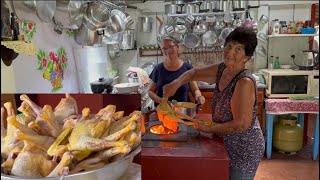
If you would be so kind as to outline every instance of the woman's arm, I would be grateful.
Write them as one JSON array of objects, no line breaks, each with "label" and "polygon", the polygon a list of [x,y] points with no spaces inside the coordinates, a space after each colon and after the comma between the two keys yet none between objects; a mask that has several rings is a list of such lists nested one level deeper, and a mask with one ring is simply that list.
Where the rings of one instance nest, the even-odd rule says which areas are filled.
[{"label": "woman's arm", "polygon": [[160,97],[156,94],[157,90],[157,86],[156,83],[151,80],[150,81],[150,86],[149,84],[148,94],[149,96],[154,102],[159,103],[162,101],[162,98]]},{"label": "woman's arm", "polygon": [[168,97],[173,96],[178,88],[184,84],[189,82],[192,81],[203,81],[211,84],[215,83],[216,79],[216,76],[219,64],[214,64],[216,65],[211,65],[204,67],[197,68],[193,68],[189,70],[184,73],[178,78],[173,81],[169,84],[165,85],[163,88],[163,97]]},{"label": "woman's arm", "polygon": [[199,89],[198,84],[197,86],[197,81],[193,81],[189,82],[191,93],[192,91],[193,96],[195,99],[197,103],[203,104],[205,103],[205,99],[202,95],[200,90]]},{"label": "woman's arm", "polygon": [[231,108],[232,114],[234,119],[233,120],[226,123],[219,124],[212,126],[205,126],[199,123],[198,123],[196,128],[200,130],[201,131],[213,133],[220,133],[225,134],[234,133],[238,133],[246,131],[249,128],[252,121],[253,115],[253,111],[255,100],[255,88],[254,84],[252,80],[248,78],[242,78],[237,82],[231,101]]}]

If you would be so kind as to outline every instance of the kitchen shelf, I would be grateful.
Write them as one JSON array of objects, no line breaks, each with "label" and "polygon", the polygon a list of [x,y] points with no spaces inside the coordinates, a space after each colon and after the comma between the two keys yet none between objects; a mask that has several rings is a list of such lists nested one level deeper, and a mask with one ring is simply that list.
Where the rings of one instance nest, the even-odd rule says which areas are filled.
[{"label": "kitchen shelf", "polygon": [[268,35],[269,38],[284,37],[306,37],[319,36],[319,34],[280,34],[278,35]]},{"label": "kitchen shelf", "polygon": [[199,13],[183,14],[167,14],[169,18],[170,17],[181,17],[190,15],[197,16],[206,16],[217,15],[232,14],[244,13],[247,11],[232,11],[228,12],[217,12],[203,13]]},{"label": "kitchen shelf", "polygon": [[146,57],[159,56],[163,56],[163,54],[161,50],[162,49],[145,49],[139,48],[139,56],[142,57]]}]

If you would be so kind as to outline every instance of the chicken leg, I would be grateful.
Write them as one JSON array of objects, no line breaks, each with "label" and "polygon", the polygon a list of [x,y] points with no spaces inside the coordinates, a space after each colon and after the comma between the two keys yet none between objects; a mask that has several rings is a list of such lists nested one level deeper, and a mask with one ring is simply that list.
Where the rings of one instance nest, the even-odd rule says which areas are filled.
[{"label": "chicken leg", "polygon": [[65,152],[62,157],[60,162],[59,163],[54,169],[47,177],[55,177],[60,175],[60,172],[64,169],[62,168],[69,166],[72,162],[73,157],[74,159],[74,155],[70,152]]},{"label": "chicken leg", "polygon": [[36,120],[36,123],[41,127],[47,131],[48,131],[51,136],[56,138],[60,135],[61,131],[61,129],[57,121],[56,121],[54,113],[50,105],[45,105],[43,108],[43,110],[38,116]]},{"label": "chicken leg", "polygon": [[24,94],[20,96],[20,100],[24,101],[25,102],[30,106],[33,111],[35,115],[35,117],[39,115],[41,113],[42,109],[42,108],[37,105],[32,101],[30,99],[26,94]]},{"label": "chicken leg", "polygon": [[63,125],[63,120],[72,115],[78,115],[78,108],[76,100],[72,97],[71,98],[70,94],[66,94],[66,98],[62,98],[58,105],[55,107],[54,112],[55,118],[58,123],[58,124]]}]

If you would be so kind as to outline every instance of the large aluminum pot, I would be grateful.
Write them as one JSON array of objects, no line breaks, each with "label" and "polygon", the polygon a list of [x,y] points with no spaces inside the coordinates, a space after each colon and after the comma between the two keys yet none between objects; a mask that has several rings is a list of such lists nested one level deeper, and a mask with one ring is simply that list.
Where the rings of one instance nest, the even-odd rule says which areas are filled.
[{"label": "large aluminum pot", "polygon": [[198,105],[190,102],[172,102],[174,106],[174,110],[183,114],[190,116],[192,118],[194,118],[196,116]]},{"label": "large aluminum pot", "polygon": [[75,40],[79,45],[90,46],[97,46],[101,45],[102,41],[102,35],[104,34],[98,34],[97,30],[92,30],[88,28],[85,24],[82,24],[79,30],[75,36]]},{"label": "large aluminum pot", "polygon": [[152,30],[153,18],[151,17],[146,16],[144,17],[139,17],[140,21],[140,31],[143,32],[152,32]]},{"label": "large aluminum pot", "polygon": [[49,1],[44,0],[40,1],[33,0],[23,1],[12,0],[13,5],[13,9],[18,18],[22,21],[27,21],[37,23],[42,22],[46,23],[50,23],[53,19],[56,8],[56,1],[48,0]]},{"label": "large aluminum pot", "polygon": [[[130,165],[131,164],[134,157],[136,155],[141,151],[141,146],[140,146],[136,148],[136,149],[126,156],[101,168],[95,170],[87,171],[82,172],[71,175],[69,175],[62,177],[43,178],[39,178],[35,180],[89,180],[113,180],[118,179],[123,175]],[[30,179],[13,176],[10,176],[1,174],[1,180],[32,180]]]},{"label": "large aluminum pot", "polygon": [[248,4],[246,3],[248,3],[247,0],[232,0],[232,7],[234,11],[240,10],[244,10],[246,9]]},{"label": "large aluminum pot", "polygon": [[77,29],[80,27],[83,21],[83,15],[82,11],[83,5],[82,1],[76,0],[57,0],[56,5],[56,10],[54,15],[54,19],[56,23],[57,24],[59,24],[63,27],[61,28]]}]

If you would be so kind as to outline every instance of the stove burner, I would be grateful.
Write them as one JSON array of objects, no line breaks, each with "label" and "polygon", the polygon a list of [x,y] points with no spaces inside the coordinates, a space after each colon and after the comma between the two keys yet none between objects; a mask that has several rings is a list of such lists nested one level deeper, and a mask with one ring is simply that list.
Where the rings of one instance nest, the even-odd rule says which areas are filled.
[{"label": "stove burner", "polygon": [[188,140],[187,131],[187,127],[180,124],[178,124],[178,131],[172,134],[155,134],[151,132],[150,128],[157,125],[162,125],[162,122],[160,121],[156,121],[150,122],[150,120],[146,126],[146,128],[147,132],[142,136],[142,141],[149,141],[147,140],[156,141],[170,141],[181,142],[185,142]]},{"label": "stove burner", "polygon": [[173,134],[177,132],[171,130],[167,128],[161,124],[157,125],[155,125],[151,127],[150,128],[150,132],[154,134],[162,135],[169,134]]}]

